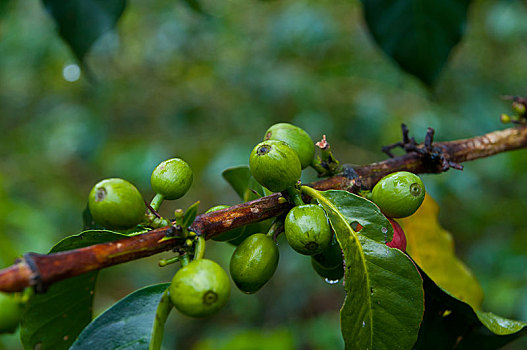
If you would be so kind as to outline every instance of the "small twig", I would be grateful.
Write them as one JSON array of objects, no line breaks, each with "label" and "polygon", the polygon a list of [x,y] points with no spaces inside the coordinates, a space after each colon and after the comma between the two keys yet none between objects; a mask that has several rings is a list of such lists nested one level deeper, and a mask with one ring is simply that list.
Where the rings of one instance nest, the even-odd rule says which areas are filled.
[{"label": "small twig", "polygon": [[319,177],[323,177],[332,176],[336,174],[341,171],[340,163],[334,156],[331,150],[331,147],[329,143],[326,138],[326,135],[323,135],[322,139],[314,144],[320,149],[320,156],[316,156],[311,165],[317,172]]},{"label": "small twig", "polygon": [[158,218],[158,219],[162,219],[161,215],[146,201],[144,201],[145,204],[148,210]]},{"label": "small twig", "polygon": [[456,162],[450,160],[448,153],[448,151],[439,146],[435,146],[433,141],[435,132],[434,128],[428,128],[425,137],[424,143],[420,146],[413,137],[409,138],[409,131],[406,125],[402,123],[401,128],[403,137],[403,141],[382,147],[382,151],[387,154],[391,158],[395,157],[391,152],[392,149],[399,147],[404,149],[406,153],[416,152],[421,154],[431,162],[440,164],[442,171],[446,171],[451,168],[462,170],[463,166]]}]

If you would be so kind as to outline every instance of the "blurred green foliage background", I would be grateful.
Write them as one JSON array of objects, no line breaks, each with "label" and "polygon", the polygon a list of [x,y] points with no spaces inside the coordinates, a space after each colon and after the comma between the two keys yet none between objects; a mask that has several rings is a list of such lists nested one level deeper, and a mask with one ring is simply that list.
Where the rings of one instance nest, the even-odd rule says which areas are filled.
[{"label": "blurred green foliage background", "polygon": [[[376,47],[363,22],[360,3],[353,1],[211,1],[202,1],[208,16],[201,16],[179,1],[130,1],[117,29],[99,39],[86,59],[94,77],[91,81],[78,68],[71,52],[58,36],[53,23],[40,2],[23,0],[0,3],[0,60],[0,260],[0,267],[5,267],[26,251],[47,252],[60,238],[81,231],[82,215],[90,188],[103,177],[123,177],[136,184],[146,199],[153,197],[149,182],[151,170],[162,160],[175,156],[185,159],[194,169],[195,181],[189,193],[182,199],[165,205],[161,212],[169,217],[175,208],[185,207],[200,199],[201,212],[216,204],[235,204],[239,200],[221,177],[221,171],[229,166],[246,164],[252,147],[261,140],[266,129],[275,122],[291,122],[304,128],[316,141],[325,133],[339,159],[347,163],[362,164],[386,159],[380,147],[400,140],[400,123],[405,122],[419,141],[429,127],[435,128],[437,141],[465,138],[503,128],[498,115],[511,111],[500,95],[526,93],[527,5],[521,1],[477,1],[472,4],[465,38],[455,49],[444,72],[432,90],[402,71]],[[440,221],[455,237],[457,253],[475,273],[486,293],[484,308],[506,317],[527,320],[527,229],[525,223],[527,204],[527,151],[516,151],[465,164],[465,170],[423,176],[427,189],[441,206]],[[329,286],[314,274],[307,258],[294,253],[283,243],[278,274],[258,295],[246,296],[234,289],[228,307],[212,319],[194,322],[173,313],[167,326],[166,348],[223,349],[341,349],[338,311],[344,294],[340,285]],[[95,308],[96,314],[138,287],[171,279],[175,267],[157,268],[159,256],[103,270],[99,281]],[[227,267],[233,246],[215,242],[208,245],[207,255]],[[16,336],[0,336],[0,349],[16,349],[20,346]],[[523,338],[506,349],[525,349],[527,342]],[[304,181],[315,180],[315,173],[307,170]]]}]

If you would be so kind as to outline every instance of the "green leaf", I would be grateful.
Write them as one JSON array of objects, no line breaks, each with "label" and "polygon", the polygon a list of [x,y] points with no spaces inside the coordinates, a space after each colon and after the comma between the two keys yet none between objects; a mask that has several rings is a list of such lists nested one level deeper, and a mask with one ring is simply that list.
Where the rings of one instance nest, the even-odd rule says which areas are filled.
[{"label": "green leaf", "polygon": [[245,202],[256,199],[262,196],[265,196],[265,192],[263,188],[252,176],[248,166],[243,165],[230,168],[223,171],[222,175],[226,181],[230,184],[243,201]]},{"label": "green leaf", "polygon": [[94,42],[103,34],[114,27],[124,11],[126,4],[126,0],[70,0],[66,1],[60,0],[43,0],[44,6],[56,23],[60,35],[70,47],[77,58],[82,62],[84,57]]},{"label": "green leaf", "polygon": [[[94,271],[55,283],[44,294],[34,294],[30,297],[21,320],[21,330],[20,335],[24,347],[33,349],[38,346],[42,350],[50,349],[55,350],[66,349],[70,346],[86,325],[90,323],[92,316],[92,306],[94,294],[94,289],[98,272]],[[111,231],[89,230],[76,235],[65,238],[52,248],[51,253],[85,247],[90,245],[118,240],[127,236]]]},{"label": "green leaf", "polygon": [[242,166],[238,166],[225,169],[222,173],[223,178],[228,182],[239,196],[241,198],[243,198],[245,191],[248,186],[249,180],[252,176],[248,167],[244,165]]},{"label": "green leaf", "polygon": [[498,316],[489,312],[475,311],[477,315],[480,322],[495,334],[500,335],[506,335],[515,333],[527,327],[527,323],[522,322],[508,319]]},{"label": "green leaf", "polygon": [[53,284],[45,293],[31,295],[22,317],[20,337],[24,348],[29,349],[55,350],[68,349],[72,343],[85,326],[91,321],[92,313],[93,294],[97,273],[92,272]]},{"label": "green leaf", "polygon": [[468,304],[454,297],[434,283],[424,271],[420,270],[424,283],[426,309],[418,340],[413,349],[417,350],[440,349],[457,349],[470,350],[474,349],[491,350],[497,349],[518,338],[527,334],[527,324],[522,322],[510,320],[486,312],[476,311]]},{"label": "green leaf", "polygon": [[50,253],[54,253],[64,251],[76,249],[96,244],[109,242],[128,237],[128,235],[112,231],[106,230],[87,230],[78,234],[67,237],[60,241],[51,249]]},{"label": "green leaf", "polygon": [[457,298],[466,302],[475,308],[479,308],[483,299],[483,291],[475,277],[464,263],[456,257],[452,236],[440,226],[438,219],[439,208],[435,201],[427,194],[425,199],[418,211],[408,218],[398,220],[404,230],[407,241],[407,252],[418,265],[442,288],[446,290]]},{"label": "green leaf", "polygon": [[206,15],[206,13],[203,8],[199,0],[184,0],[185,4],[191,9],[195,12],[202,15]]},{"label": "green leaf", "polygon": [[71,350],[91,349],[148,349],[157,309],[162,296],[165,291],[168,287],[170,283],[164,283],[146,287],[138,290],[130,294],[116,303],[95,319],[85,328],[71,348]]},{"label": "green leaf", "polygon": [[185,227],[189,227],[194,221],[197,215],[199,203],[201,202],[197,201],[188,208],[184,214],[182,222],[182,226]]},{"label": "green leaf", "polygon": [[390,242],[393,237],[393,228],[387,218],[383,215],[378,207],[372,202],[360,196],[344,191],[325,191],[324,196],[331,201],[353,229],[356,223],[360,224],[362,227],[358,233],[376,241],[382,243]]},{"label": "green leaf", "polygon": [[403,253],[397,249],[390,248],[383,243],[379,243],[363,235],[357,235],[333,201],[345,202],[343,198],[349,195],[344,191],[333,191],[319,192],[313,189],[303,187],[303,192],[318,200],[326,211],[344,254],[345,264],[345,283],[346,297],[341,312],[341,327],[346,349],[409,349],[416,341],[424,310],[424,300],[422,280],[413,262]]},{"label": "green leaf", "polygon": [[404,70],[430,85],[435,81],[445,64],[452,49],[461,39],[465,30],[469,0],[362,0],[366,22],[376,42],[380,45],[381,49],[398,63]]}]

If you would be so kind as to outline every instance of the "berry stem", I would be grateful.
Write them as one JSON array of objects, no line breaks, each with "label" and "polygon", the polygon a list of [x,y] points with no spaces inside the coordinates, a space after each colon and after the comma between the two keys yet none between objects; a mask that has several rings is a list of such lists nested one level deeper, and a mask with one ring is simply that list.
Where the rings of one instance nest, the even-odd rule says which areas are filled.
[{"label": "berry stem", "polygon": [[185,254],[180,257],[181,266],[183,267],[189,264],[190,261],[189,256],[189,255],[185,253]]},{"label": "berry stem", "polygon": [[154,323],[152,331],[152,335],[149,346],[149,350],[159,350],[161,349],[164,332],[165,324],[169,314],[173,307],[172,303],[169,296],[169,291],[167,287],[162,296],[155,315]]},{"label": "berry stem", "polygon": [[315,169],[320,177],[325,176],[326,172],[327,174],[327,169],[324,168],[321,163],[322,163],[320,157],[318,156],[314,158],[312,162],[311,167]]},{"label": "berry stem", "polygon": [[299,189],[298,191],[293,185],[292,187],[288,187],[286,190],[286,192],[289,198],[290,202],[291,202],[296,206],[304,205],[305,204],[302,199],[301,196]]},{"label": "berry stem", "polygon": [[318,173],[319,177],[330,176],[337,174],[341,171],[340,162],[333,156],[330,145],[326,139],[326,135],[323,135],[323,139],[315,144],[320,150],[322,156],[314,158],[311,165]]},{"label": "berry stem", "polygon": [[195,249],[194,256],[193,260],[198,260],[203,258],[205,253],[205,239],[201,236],[199,236],[195,244]]},{"label": "berry stem", "polygon": [[159,194],[156,194],[152,200],[150,204],[151,208],[152,208],[157,212],[159,209],[164,199],[163,195]]},{"label": "berry stem", "polygon": [[284,222],[282,218],[276,218],[273,222],[266,235],[272,238],[276,242],[278,235],[283,232],[284,228]]},{"label": "berry stem", "polygon": [[180,257],[178,256],[175,257],[167,259],[163,259],[159,260],[158,264],[160,267],[164,267],[166,266],[177,262],[180,261]]}]

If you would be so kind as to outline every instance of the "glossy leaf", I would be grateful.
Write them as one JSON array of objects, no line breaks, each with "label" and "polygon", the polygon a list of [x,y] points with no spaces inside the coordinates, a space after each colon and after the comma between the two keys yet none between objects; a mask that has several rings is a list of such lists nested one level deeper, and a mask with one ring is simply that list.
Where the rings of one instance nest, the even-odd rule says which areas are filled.
[{"label": "glossy leaf", "polygon": [[253,178],[251,174],[248,166],[243,165],[230,168],[223,171],[222,175],[227,182],[231,185],[236,192],[244,202],[256,199],[260,197],[265,195],[263,187]]},{"label": "glossy leaf", "polygon": [[452,49],[461,39],[465,30],[469,0],[362,0],[366,22],[375,40],[384,52],[397,62],[405,71],[417,77],[430,86],[436,79],[446,63]]},{"label": "glossy leaf", "polygon": [[106,32],[114,27],[124,11],[126,4],[126,0],[70,0],[66,1],[58,0],[43,0],[44,6],[56,23],[59,34],[70,47],[77,58],[82,62],[84,57],[96,40]]},{"label": "glossy leaf", "polygon": [[457,298],[468,303],[476,309],[480,307],[483,297],[483,291],[475,277],[471,272],[455,255],[452,236],[439,225],[438,218],[439,208],[435,201],[427,194],[423,203],[416,213],[409,217],[398,220],[405,232],[407,241],[407,252],[422,269],[431,277],[434,282]]},{"label": "glossy leaf", "polygon": [[188,208],[184,214],[182,224],[183,227],[189,227],[194,221],[197,215],[199,203],[201,202],[197,201]]},{"label": "glossy leaf", "polygon": [[[59,350],[68,348],[87,324],[91,323],[94,291],[98,271],[94,271],[55,283],[44,294],[33,294],[29,300],[21,321],[21,339],[25,348],[34,348]],[[110,231],[88,230],[79,234],[68,237],[59,242],[49,253],[52,253],[84,247],[94,244],[113,241],[126,237],[126,235]]]},{"label": "glossy leaf", "polygon": [[326,198],[317,198],[326,211],[344,254],[345,262],[345,282],[346,298],[341,311],[341,326],[343,336],[347,349],[409,349],[415,343],[423,315],[424,303],[422,280],[413,262],[400,250],[387,247],[384,243],[379,243],[363,235],[355,234],[347,220],[333,203],[348,194],[344,191],[327,191],[318,193]]},{"label": "glossy leaf", "polygon": [[[230,168],[223,171],[222,175],[226,181],[230,184],[239,196],[242,201],[245,202],[256,199],[267,194],[264,189],[252,176],[248,166],[244,165]],[[255,223],[244,226],[241,228],[243,232],[236,238],[228,242],[236,246],[237,246],[247,237],[255,233],[265,233],[270,225],[272,220],[267,220]]]},{"label": "glossy leaf", "polygon": [[67,237],[60,241],[51,249],[50,253],[58,252],[76,249],[96,244],[109,242],[128,237],[128,235],[113,231],[105,230],[87,230],[78,234]]},{"label": "glossy leaf", "polygon": [[391,241],[393,236],[393,228],[387,218],[383,215],[378,207],[372,202],[360,196],[344,191],[327,191],[323,193],[335,206],[338,210],[346,219],[349,224],[354,228],[354,223],[358,223],[362,228],[356,231],[365,236],[378,242],[385,243]]},{"label": "glossy leaf", "polygon": [[156,311],[163,294],[168,287],[170,283],[164,283],[146,287],[136,291],[122,299],[108,309],[87,326],[73,345],[70,350],[115,349],[147,349],[149,344],[156,315]]},{"label": "glossy leaf", "polygon": [[474,310],[471,306],[455,298],[435,284],[425,272],[421,270],[424,283],[426,309],[418,340],[413,349],[418,350],[439,349],[457,349],[470,350],[474,349],[491,350],[497,349],[518,338],[527,334],[527,324],[522,322],[510,320],[492,314]]}]

